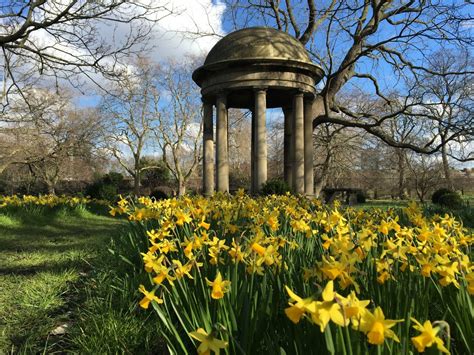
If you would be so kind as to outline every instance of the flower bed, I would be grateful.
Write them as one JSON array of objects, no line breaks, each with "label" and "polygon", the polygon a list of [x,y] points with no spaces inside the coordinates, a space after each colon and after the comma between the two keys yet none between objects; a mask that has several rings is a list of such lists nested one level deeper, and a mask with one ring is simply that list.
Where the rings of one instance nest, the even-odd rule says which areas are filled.
[{"label": "flower bed", "polygon": [[239,193],[235,197],[217,194],[211,199],[200,197],[156,201],[143,197],[134,202],[123,199],[111,210],[112,214],[126,214],[132,223],[130,230],[132,238],[143,241],[141,253],[145,271],[149,276],[149,284],[139,287],[143,297],[139,304],[144,308],[152,306],[162,323],[162,334],[172,352],[179,353],[188,351],[194,344],[200,353],[225,351],[232,354],[245,353],[319,353],[352,354],[384,351],[395,354],[434,347],[443,352],[472,353],[474,349],[474,312],[471,296],[474,292],[474,268],[470,258],[474,239],[459,221],[448,215],[426,218],[414,202],[398,214],[391,210],[362,211],[338,206],[322,206],[319,201],[288,196],[256,198]]}]

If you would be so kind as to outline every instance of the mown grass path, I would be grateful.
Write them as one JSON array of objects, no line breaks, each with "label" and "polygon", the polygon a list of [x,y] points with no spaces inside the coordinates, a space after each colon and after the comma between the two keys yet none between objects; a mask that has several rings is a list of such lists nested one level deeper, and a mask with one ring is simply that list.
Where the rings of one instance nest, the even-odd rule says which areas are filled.
[{"label": "mown grass path", "polygon": [[124,224],[121,220],[95,215],[83,210],[66,212],[62,210],[52,211],[46,214],[33,211],[20,211],[5,213],[0,210],[0,354],[19,353],[47,353],[62,352],[65,346],[63,336],[50,334],[59,325],[72,324],[80,311],[80,304],[83,291],[79,287],[88,284],[82,281],[87,279],[95,260],[103,253],[110,238],[119,233]]}]

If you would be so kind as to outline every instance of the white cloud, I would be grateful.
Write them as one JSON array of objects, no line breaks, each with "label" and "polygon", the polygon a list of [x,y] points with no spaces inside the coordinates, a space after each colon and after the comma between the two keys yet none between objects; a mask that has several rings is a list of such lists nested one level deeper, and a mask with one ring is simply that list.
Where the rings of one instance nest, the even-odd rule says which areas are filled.
[{"label": "white cloud", "polygon": [[[116,16],[125,17],[144,13],[140,5],[150,5],[155,7],[164,4],[164,8],[147,15],[148,20],[158,21],[151,31],[150,50],[142,52],[153,60],[159,62],[164,60],[175,59],[178,63],[182,57],[187,55],[198,56],[208,52],[224,33],[222,24],[225,5],[219,0],[137,0],[125,8],[121,8]],[[44,49],[50,54],[69,61],[77,63],[82,59],[86,62],[91,60],[85,49],[52,34],[46,30],[42,29],[32,32],[31,39],[37,48]],[[97,28],[97,44],[102,41],[114,48],[120,48],[129,38],[130,32],[139,30],[139,22],[115,22],[100,20],[89,20],[91,24]],[[69,2],[65,0],[55,0],[56,7],[47,10],[56,13],[62,10]],[[24,63],[22,68],[17,69],[24,71],[35,70],[34,76],[41,75],[28,63]],[[100,74],[91,71],[90,76],[97,81],[101,81]],[[104,57],[100,63],[104,64],[113,64],[112,58]],[[37,21],[48,16],[43,13],[36,14]],[[67,30],[74,32],[74,28],[67,25],[61,25]],[[12,26],[7,32],[14,30]],[[15,25],[21,26],[21,22]],[[149,25],[152,22],[144,22]]]},{"label": "white cloud", "polygon": [[171,3],[175,13],[161,20],[154,33],[156,40],[156,48],[153,52],[153,57],[158,60],[173,58],[178,58],[184,55],[200,55],[208,52],[221,36],[225,35],[222,25],[225,8],[225,4],[208,0],[173,0]]},{"label": "white cloud", "polygon": [[[223,14],[226,8],[225,4],[217,0],[169,0],[165,1],[147,0],[139,0],[135,2],[144,5],[159,6],[160,3],[166,4],[164,8],[153,12],[147,15],[147,19],[156,23],[152,31],[150,44],[151,48],[146,54],[157,62],[170,59],[178,59],[186,55],[200,55],[209,51],[212,47],[225,33],[223,29]],[[101,37],[107,39],[109,43],[118,47],[125,42],[130,32],[136,29],[137,23],[121,23],[99,22],[98,26]],[[144,10],[133,4],[122,10],[122,14],[136,15]]]}]

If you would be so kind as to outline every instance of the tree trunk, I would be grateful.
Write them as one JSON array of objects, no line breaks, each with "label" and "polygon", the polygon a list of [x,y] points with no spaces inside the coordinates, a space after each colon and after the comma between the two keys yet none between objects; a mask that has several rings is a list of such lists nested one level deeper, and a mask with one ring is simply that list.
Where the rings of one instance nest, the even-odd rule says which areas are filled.
[{"label": "tree trunk", "polygon": [[406,172],[405,153],[402,149],[398,150],[397,149],[398,169],[398,197],[403,200],[407,199],[408,198],[408,194],[406,184]]},{"label": "tree trunk", "polygon": [[139,196],[140,194],[140,173],[139,171],[135,171],[134,180],[134,186],[133,191],[135,196]]},{"label": "tree trunk", "polygon": [[[315,175],[314,188],[314,196],[318,198],[320,195],[328,180],[328,174],[330,162],[331,157],[329,151],[327,156],[322,169],[319,176]],[[318,118],[324,116],[325,112],[323,99],[321,96],[317,96],[313,102],[313,107],[312,113],[314,118],[313,127],[315,127],[315,122],[317,122]]]},{"label": "tree trunk", "polygon": [[55,186],[54,182],[48,181],[46,181],[47,188],[48,194],[53,195],[55,195]]},{"label": "tree trunk", "polygon": [[447,187],[452,190],[454,190],[454,186],[451,175],[448,158],[445,144],[443,144],[441,152],[442,154],[443,171]]},{"label": "tree trunk", "polygon": [[178,196],[182,196],[185,195],[186,191],[185,180],[183,178],[179,178],[178,181]]},{"label": "tree trunk", "polygon": [[329,177],[329,173],[331,160],[331,156],[330,152],[327,152],[327,156],[322,168],[320,172],[320,176],[316,179],[314,185],[315,197],[320,197],[321,192],[326,185]]},{"label": "tree trunk", "polygon": [[327,176],[325,176],[321,175],[315,182],[314,187],[314,196],[317,198],[319,198],[321,193],[323,189],[326,184],[327,180]]}]

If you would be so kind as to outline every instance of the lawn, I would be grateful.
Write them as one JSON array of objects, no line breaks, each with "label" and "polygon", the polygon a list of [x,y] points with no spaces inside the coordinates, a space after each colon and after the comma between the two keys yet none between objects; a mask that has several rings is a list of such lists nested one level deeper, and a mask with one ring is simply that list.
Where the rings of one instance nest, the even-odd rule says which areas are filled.
[{"label": "lawn", "polygon": [[64,335],[53,335],[54,331],[61,333],[61,326],[71,327],[79,315],[80,306],[85,294],[83,286],[87,285],[90,275],[94,273],[94,265],[112,236],[116,235],[124,225],[123,221],[93,214],[82,208],[69,211],[62,209],[44,212],[42,208],[31,208],[30,210],[0,211],[0,353],[35,353],[39,352],[52,353],[61,351],[67,346]]}]

